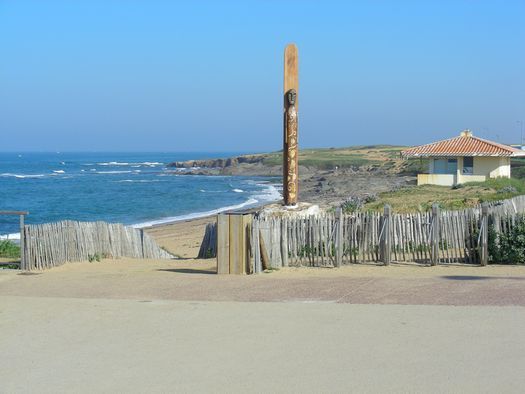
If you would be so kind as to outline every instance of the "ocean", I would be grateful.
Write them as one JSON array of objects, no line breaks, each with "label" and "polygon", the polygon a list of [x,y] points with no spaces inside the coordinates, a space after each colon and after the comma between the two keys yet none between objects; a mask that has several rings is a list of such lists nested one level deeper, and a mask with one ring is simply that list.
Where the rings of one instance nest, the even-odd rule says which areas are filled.
[{"label": "ocean", "polygon": [[[225,210],[257,206],[280,199],[282,186],[278,177],[217,176],[184,175],[178,170],[166,168],[169,162],[234,156],[240,152],[214,153],[201,152],[191,153],[57,153],[0,153],[0,210],[30,211],[25,223],[34,224],[66,220],[116,222],[141,227],[206,216]],[[0,215],[0,237],[18,238],[18,217]]]}]

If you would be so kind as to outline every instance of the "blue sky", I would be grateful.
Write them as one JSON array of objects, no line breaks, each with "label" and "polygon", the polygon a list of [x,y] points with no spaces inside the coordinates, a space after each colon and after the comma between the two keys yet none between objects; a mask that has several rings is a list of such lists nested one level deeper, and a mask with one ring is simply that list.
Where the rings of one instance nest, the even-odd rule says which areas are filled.
[{"label": "blue sky", "polygon": [[525,1],[306,1],[116,1],[0,1],[0,118],[1,150],[80,151],[260,151],[280,149],[282,138],[282,60],[285,44],[296,42],[300,57],[300,146],[323,147],[363,144],[418,144],[456,135],[463,128],[471,128],[476,135],[509,143],[520,141],[518,120],[525,119]]}]

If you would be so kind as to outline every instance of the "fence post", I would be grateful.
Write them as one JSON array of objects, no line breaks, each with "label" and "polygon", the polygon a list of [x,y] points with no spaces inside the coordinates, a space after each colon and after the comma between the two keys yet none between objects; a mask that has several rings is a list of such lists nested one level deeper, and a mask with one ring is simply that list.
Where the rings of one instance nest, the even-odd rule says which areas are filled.
[{"label": "fence post", "polygon": [[230,268],[229,264],[230,258],[230,237],[229,220],[229,216],[225,214],[218,214],[217,217],[217,258],[216,256],[217,264],[217,274],[230,274]]},{"label": "fence post", "polygon": [[439,263],[439,242],[440,222],[439,224],[440,216],[440,212],[439,205],[435,202],[432,206],[432,217],[431,240],[431,265],[434,266]]},{"label": "fence post", "polygon": [[20,258],[21,256],[20,265],[20,269],[22,270],[26,270],[25,246],[25,233],[24,216],[22,213],[20,216]]},{"label": "fence post", "polygon": [[382,236],[380,242],[380,246],[383,253],[382,260],[385,265],[389,265],[391,261],[391,236],[390,232],[391,220],[391,206],[387,204],[384,207],[383,225],[382,232]]},{"label": "fence post", "polygon": [[338,207],[336,210],[335,223],[336,228],[335,229],[335,266],[340,267],[342,263],[343,251],[343,237],[342,214],[342,208]]},{"label": "fence post", "polygon": [[284,216],[281,220],[281,255],[282,263],[283,267],[288,267],[289,263],[288,262],[288,247],[287,226],[287,220]]},{"label": "fence post", "polygon": [[144,243],[144,229],[142,228],[140,228],[141,247],[141,249],[142,258],[145,258]]},{"label": "fence post", "polygon": [[482,214],[481,219],[481,265],[485,267],[488,263],[488,207],[488,203],[483,203],[481,209]]}]

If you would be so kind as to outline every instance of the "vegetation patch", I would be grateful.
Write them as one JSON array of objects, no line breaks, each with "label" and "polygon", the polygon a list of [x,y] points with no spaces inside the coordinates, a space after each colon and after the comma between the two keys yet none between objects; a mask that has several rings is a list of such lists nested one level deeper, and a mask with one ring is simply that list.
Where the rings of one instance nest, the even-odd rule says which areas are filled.
[{"label": "vegetation patch", "polygon": [[411,186],[392,191],[379,194],[379,198],[375,201],[365,203],[362,208],[363,210],[382,211],[385,204],[391,205],[394,212],[403,213],[418,211],[425,212],[430,210],[434,202],[438,203],[442,209],[455,210],[473,207],[483,202],[497,201],[514,197],[518,195],[525,194],[525,181],[518,179],[496,178],[481,182],[473,182],[467,183],[460,187],[452,187],[432,185]]},{"label": "vegetation patch", "polygon": [[[324,170],[328,170],[338,168],[359,168],[365,166],[375,166],[376,168],[393,169],[397,169],[406,166],[415,166],[411,162],[401,159],[400,153],[405,147],[392,146],[388,145],[373,145],[369,146],[357,146],[341,148],[305,149],[299,151],[299,164],[308,167]],[[274,152],[264,155],[263,164],[270,166],[282,165],[282,152]]]},{"label": "vegetation patch", "polygon": [[[507,232],[497,234],[494,227],[494,224],[489,224],[488,239],[488,245],[489,263],[496,264],[525,264],[525,215],[519,215],[514,218],[514,223]],[[479,236],[479,230],[473,234],[475,238]]]},{"label": "vegetation patch", "polygon": [[20,258],[20,246],[15,243],[9,240],[4,240],[0,241],[0,257],[9,258]]}]

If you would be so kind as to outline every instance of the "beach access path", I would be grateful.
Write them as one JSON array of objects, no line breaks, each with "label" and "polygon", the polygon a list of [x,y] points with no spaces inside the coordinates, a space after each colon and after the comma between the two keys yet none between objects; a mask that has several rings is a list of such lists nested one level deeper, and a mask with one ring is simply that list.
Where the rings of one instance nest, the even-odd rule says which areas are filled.
[{"label": "beach access path", "polygon": [[207,218],[154,229],[152,235],[181,257],[170,261],[121,259],[90,263],[72,263],[41,273],[22,274],[15,271],[0,271],[0,351],[8,367],[0,370],[1,392],[269,392],[522,392],[525,380],[520,368],[525,363],[525,267],[513,266],[468,267],[464,266],[423,267],[409,264],[384,267],[369,265],[348,266],[337,269],[289,269],[253,276],[216,276],[214,260],[194,260]]}]

